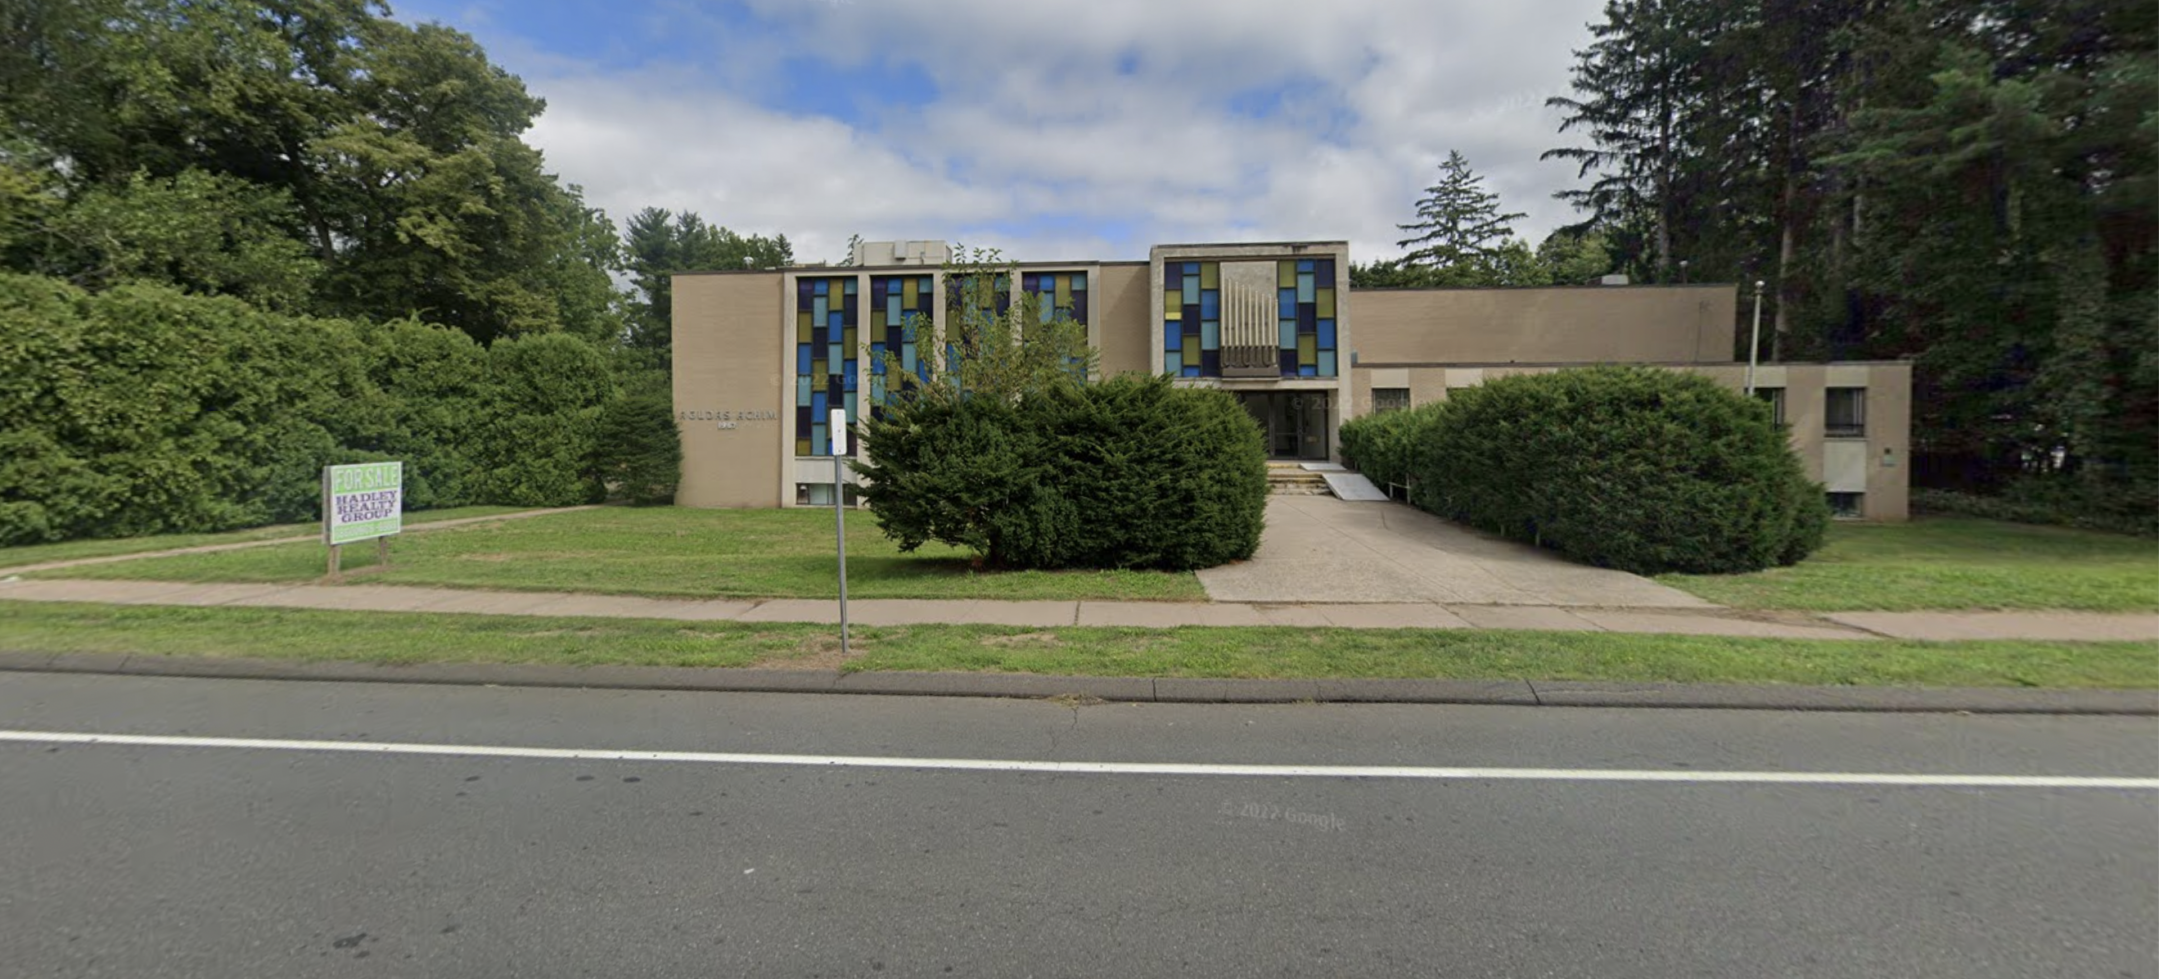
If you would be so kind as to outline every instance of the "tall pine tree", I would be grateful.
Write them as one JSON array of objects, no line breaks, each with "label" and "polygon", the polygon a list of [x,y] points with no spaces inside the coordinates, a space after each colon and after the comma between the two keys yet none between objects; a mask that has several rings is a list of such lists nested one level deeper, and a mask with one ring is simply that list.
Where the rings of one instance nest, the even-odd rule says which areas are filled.
[{"label": "tall pine tree", "polygon": [[[1397,227],[1412,234],[1397,244],[1410,250],[1401,264],[1437,270],[1447,279],[1482,279],[1502,265],[1503,247],[1513,235],[1512,222],[1527,215],[1520,213],[1501,213],[1498,196],[1482,188],[1482,177],[1472,171],[1464,155],[1452,149],[1442,166],[1440,182],[1426,188],[1416,207],[1417,221]],[[1446,284],[1481,284],[1465,281]]]}]

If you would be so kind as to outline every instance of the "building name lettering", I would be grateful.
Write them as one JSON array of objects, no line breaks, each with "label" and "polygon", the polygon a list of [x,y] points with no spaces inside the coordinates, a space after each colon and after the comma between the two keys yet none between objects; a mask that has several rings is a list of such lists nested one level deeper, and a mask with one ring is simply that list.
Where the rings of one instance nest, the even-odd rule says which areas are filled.
[{"label": "building name lettering", "polygon": [[743,422],[777,421],[778,412],[771,410],[678,410],[678,422],[712,422],[715,428],[722,430],[734,430]]}]

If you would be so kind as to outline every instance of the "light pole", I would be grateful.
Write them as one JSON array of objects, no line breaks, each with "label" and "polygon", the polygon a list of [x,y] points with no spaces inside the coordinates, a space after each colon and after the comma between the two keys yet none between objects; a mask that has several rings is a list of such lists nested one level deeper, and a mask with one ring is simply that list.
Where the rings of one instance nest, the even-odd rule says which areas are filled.
[{"label": "light pole", "polygon": [[1765,285],[1764,280],[1757,280],[1754,284],[1756,288],[1748,363],[1745,379],[1746,394],[1751,397],[1755,392],[1755,377],[1758,355],[1763,293]]}]

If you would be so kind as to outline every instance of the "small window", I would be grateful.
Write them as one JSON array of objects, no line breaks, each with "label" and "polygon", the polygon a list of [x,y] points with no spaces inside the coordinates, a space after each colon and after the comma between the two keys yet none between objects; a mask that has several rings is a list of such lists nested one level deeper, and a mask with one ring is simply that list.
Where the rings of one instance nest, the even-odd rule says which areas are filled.
[{"label": "small window", "polygon": [[[833,488],[830,482],[796,483],[796,505],[830,507],[833,503]],[[859,506],[858,487],[851,482],[845,485],[845,498],[848,506]]]},{"label": "small window", "polygon": [[1863,493],[1851,492],[1828,492],[1827,501],[1833,517],[1840,519],[1859,519],[1863,514]]},{"label": "small window", "polygon": [[1865,436],[1865,388],[1849,387],[1832,387],[1827,389],[1825,411],[1825,436],[1833,438],[1860,438]]},{"label": "small window", "polygon": [[1755,390],[1755,396],[1771,406],[1774,421],[1780,425],[1786,423],[1786,408],[1785,389],[1781,387],[1763,387],[1758,386]]},{"label": "small window", "polygon": [[1371,393],[1374,413],[1406,409],[1410,407],[1410,393],[1408,388],[1374,388]]}]

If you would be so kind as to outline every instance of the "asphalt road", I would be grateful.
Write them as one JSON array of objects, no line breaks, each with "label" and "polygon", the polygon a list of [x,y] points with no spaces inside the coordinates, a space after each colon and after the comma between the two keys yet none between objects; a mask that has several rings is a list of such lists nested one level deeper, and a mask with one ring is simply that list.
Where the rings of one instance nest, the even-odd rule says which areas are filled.
[{"label": "asphalt road", "polygon": [[0,730],[379,743],[905,758],[1530,769],[1470,777],[1089,773],[746,763],[740,758],[642,760],[324,751],[311,748],[0,742],[0,976],[1268,976],[1899,977],[2159,976],[2159,792],[2142,788],[1930,786],[1581,779],[1585,769],[1660,773],[1781,772],[2159,777],[2159,723],[2151,719],[1339,705],[1096,705],[899,698],[546,690],[22,674],[0,674]]}]

